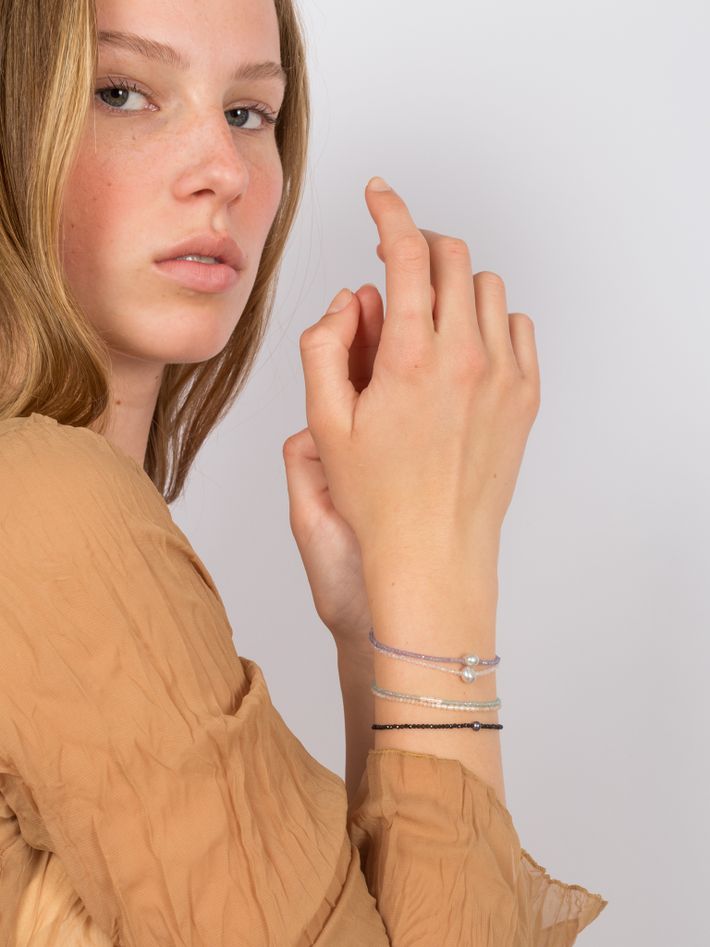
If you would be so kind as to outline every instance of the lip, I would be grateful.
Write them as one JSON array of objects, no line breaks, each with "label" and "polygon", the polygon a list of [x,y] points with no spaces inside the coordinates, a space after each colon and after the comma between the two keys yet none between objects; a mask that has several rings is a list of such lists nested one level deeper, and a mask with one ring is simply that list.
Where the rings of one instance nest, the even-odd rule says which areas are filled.
[{"label": "lip", "polygon": [[217,293],[224,292],[231,288],[240,279],[240,273],[231,266],[224,264],[210,264],[194,261],[170,259],[154,262],[153,266],[163,275],[190,289],[205,293]]},{"label": "lip", "polygon": [[238,271],[244,269],[246,265],[245,254],[236,242],[228,235],[205,231],[187,237],[164,251],[160,251],[159,256],[155,258],[155,263],[160,264],[166,261],[174,261],[176,257],[190,255],[210,256],[219,259],[220,264],[206,264],[192,263],[197,266],[210,266],[215,270],[224,265]]}]

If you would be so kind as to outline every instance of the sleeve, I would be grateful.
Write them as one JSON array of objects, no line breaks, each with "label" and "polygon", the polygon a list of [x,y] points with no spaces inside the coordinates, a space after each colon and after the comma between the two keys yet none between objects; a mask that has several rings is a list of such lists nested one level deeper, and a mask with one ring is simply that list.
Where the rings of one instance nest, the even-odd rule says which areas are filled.
[{"label": "sleeve", "polygon": [[[17,818],[24,845],[48,853],[78,897],[72,907],[120,947],[259,947],[303,944],[304,931],[317,934],[338,896],[351,846],[346,830],[346,795],[343,781],[309,756],[274,709],[258,665],[237,655],[219,598],[145,473],[116,459],[104,438],[83,429],[62,430],[35,424],[0,440],[0,794]],[[44,934],[55,904],[33,904],[38,890],[27,890],[24,905]],[[18,911],[3,900],[0,915]],[[13,930],[11,918],[3,917],[0,928]],[[5,889],[2,857],[0,853],[0,890]],[[66,943],[48,935],[41,943]]]},{"label": "sleeve", "polygon": [[457,760],[389,748],[369,751],[365,771],[348,813],[350,837],[360,853],[361,866],[393,947],[435,944],[439,947],[568,947],[608,903],[602,896],[554,879],[522,848],[510,814],[498,797],[495,790]]}]

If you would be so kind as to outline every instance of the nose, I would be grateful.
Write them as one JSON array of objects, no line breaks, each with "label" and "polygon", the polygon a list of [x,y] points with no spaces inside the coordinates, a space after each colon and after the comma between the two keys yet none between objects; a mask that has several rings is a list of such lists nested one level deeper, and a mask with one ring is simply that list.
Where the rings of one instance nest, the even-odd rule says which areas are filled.
[{"label": "nose", "polygon": [[238,137],[222,112],[211,110],[209,114],[204,111],[190,121],[189,127],[183,127],[174,140],[174,147],[181,153],[179,169],[174,181],[174,193],[178,199],[185,200],[197,195],[212,196],[216,204],[228,204],[237,198],[247,187],[249,179],[249,167],[241,148]]}]

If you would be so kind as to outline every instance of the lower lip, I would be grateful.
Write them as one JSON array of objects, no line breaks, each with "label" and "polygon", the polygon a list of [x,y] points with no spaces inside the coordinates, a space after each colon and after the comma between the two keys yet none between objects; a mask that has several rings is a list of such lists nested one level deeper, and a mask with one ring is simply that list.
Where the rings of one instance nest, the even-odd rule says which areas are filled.
[{"label": "lower lip", "polygon": [[170,278],[188,288],[207,293],[216,293],[223,292],[234,286],[240,276],[234,268],[225,264],[210,264],[194,261],[172,259],[153,263],[155,267]]}]

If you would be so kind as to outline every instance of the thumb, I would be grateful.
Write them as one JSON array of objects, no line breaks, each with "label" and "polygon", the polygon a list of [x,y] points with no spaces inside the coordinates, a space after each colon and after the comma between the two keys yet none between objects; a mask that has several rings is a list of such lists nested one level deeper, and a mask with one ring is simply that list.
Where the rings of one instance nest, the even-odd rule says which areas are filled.
[{"label": "thumb", "polygon": [[317,431],[322,424],[330,422],[350,427],[354,405],[359,395],[349,378],[349,353],[358,329],[360,313],[360,301],[349,289],[343,289],[334,299],[327,313],[317,322],[305,330],[300,337],[300,352],[304,371],[307,421],[310,428]]},{"label": "thumb", "polygon": [[315,514],[325,512],[329,509],[328,484],[318,450],[308,427],[290,436],[284,443],[282,451],[286,474],[289,503],[290,524],[295,536],[299,538],[308,531]]}]

